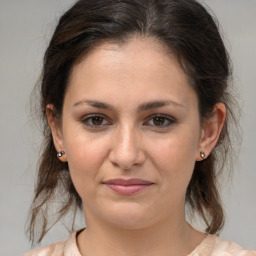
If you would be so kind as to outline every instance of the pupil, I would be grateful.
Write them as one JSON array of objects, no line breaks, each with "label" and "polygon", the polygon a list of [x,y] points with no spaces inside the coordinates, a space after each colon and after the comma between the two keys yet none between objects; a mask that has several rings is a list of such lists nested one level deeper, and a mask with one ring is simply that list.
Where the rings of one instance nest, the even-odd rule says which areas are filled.
[{"label": "pupil", "polygon": [[163,125],[164,123],[165,118],[163,117],[155,117],[154,120],[154,124],[157,125]]},{"label": "pupil", "polygon": [[92,120],[93,124],[96,125],[100,125],[102,122],[102,117],[93,117]]}]

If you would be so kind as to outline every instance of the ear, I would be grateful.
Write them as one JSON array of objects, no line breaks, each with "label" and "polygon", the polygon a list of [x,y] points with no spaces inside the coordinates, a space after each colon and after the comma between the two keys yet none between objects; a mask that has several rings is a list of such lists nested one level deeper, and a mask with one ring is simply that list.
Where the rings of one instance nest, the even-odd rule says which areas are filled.
[{"label": "ear", "polygon": [[197,154],[196,159],[196,161],[200,161],[208,157],[216,145],[225,122],[226,116],[226,108],[224,104],[222,103],[217,103],[214,107],[211,115],[208,119],[204,121],[200,140]]},{"label": "ear", "polygon": [[65,150],[63,142],[63,137],[60,123],[58,119],[56,118],[55,114],[55,110],[53,105],[52,104],[48,104],[46,107],[46,112],[48,124],[51,130],[52,135],[55,148],[58,153],[60,153],[58,157],[62,162],[67,162],[67,158],[65,154]]}]

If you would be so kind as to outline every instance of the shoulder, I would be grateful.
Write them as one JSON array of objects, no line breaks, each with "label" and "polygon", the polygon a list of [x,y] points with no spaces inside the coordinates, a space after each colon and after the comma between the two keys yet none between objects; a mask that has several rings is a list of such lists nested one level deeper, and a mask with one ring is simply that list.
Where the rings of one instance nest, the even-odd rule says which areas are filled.
[{"label": "shoulder", "polygon": [[221,254],[219,253],[223,253],[223,256],[235,255],[236,256],[256,256],[256,252],[249,249],[244,248],[237,244],[233,242],[221,239],[221,238],[214,236],[213,236],[215,240],[215,244],[213,252],[213,254],[211,255],[216,256]]},{"label": "shoulder", "polygon": [[214,235],[208,235],[196,248],[189,256],[256,256],[256,252],[249,249],[242,248],[241,246],[233,242],[222,239]]},{"label": "shoulder", "polygon": [[76,238],[77,234],[79,231],[72,233],[71,235],[67,240],[58,242],[53,244],[41,247],[33,250],[27,253],[23,254],[23,256],[65,256],[63,255],[81,256],[78,249],[76,241]]},{"label": "shoulder", "polygon": [[24,256],[63,256],[64,254],[64,249],[65,241],[61,241],[53,244],[41,247],[33,250],[23,255]]}]

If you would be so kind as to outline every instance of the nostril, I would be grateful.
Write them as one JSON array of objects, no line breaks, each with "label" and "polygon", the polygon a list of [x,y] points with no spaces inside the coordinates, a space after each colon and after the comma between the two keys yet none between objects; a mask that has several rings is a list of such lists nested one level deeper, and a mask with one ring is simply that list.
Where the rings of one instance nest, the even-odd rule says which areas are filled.
[{"label": "nostril", "polygon": [[117,163],[116,162],[112,162],[112,165],[115,167],[117,167],[124,170],[130,170],[130,169],[132,165],[128,167]]},{"label": "nostril", "polygon": [[117,163],[113,163],[112,162],[113,166],[118,167],[118,164]]}]

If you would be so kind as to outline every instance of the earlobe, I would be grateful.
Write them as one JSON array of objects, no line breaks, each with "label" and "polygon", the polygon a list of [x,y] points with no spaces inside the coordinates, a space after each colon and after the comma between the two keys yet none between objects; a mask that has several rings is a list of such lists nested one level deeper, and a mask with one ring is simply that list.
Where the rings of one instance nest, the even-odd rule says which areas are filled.
[{"label": "earlobe", "polygon": [[202,159],[205,159],[206,157],[206,155],[204,151],[200,151],[200,155]]},{"label": "earlobe", "polygon": [[66,162],[67,162],[67,158],[64,151],[61,151],[57,153],[57,157],[61,160],[59,161]]},{"label": "earlobe", "polygon": [[48,104],[46,107],[46,112],[48,124],[51,130],[53,140],[55,148],[57,152],[57,157],[63,162],[67,162],[67,158],[64,151],[63,138],[61,129],[59,121],[56,117],[54,111],[55,113],[54,107],[52,104]]},{"label": "earlobe", "polygon": [[219,139],[219,137],[224,125],[226,117],[226,108],[224,104],[222,103],[217,103],[214,107],[211,116],[206,120],[205,121],[203,125],[203,136],[202,136],[199,144],[198,153],[196,157],[196,161],[201,161],[207,158],[210,154],[216,145]]}]

